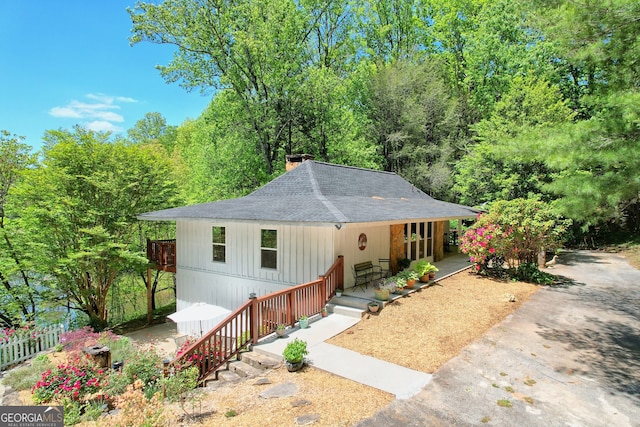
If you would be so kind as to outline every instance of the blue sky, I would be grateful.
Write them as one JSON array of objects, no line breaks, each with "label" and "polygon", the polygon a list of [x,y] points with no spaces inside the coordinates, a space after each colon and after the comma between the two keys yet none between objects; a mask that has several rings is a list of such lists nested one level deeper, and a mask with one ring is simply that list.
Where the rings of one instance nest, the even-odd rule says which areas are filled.
[{"label": "blue sky", "polygon": [[173,47],[141,43],[130,47],[131,22],[126,8],[135,6],[135,0],[0,0],[0,128],[14,134],[26,137],[25,143],[39,150],[45,130],[61,128],[70,129],[77,124],[95,130],[109,130],[123,134],[148,112],[160,112],[170,125],[180,125],[186,118],[197,118],[211,99],[211,94],[204,96],[197,89],[189,93],[176,83],[166,84],[154,65],[166,65],[172,57]]}]

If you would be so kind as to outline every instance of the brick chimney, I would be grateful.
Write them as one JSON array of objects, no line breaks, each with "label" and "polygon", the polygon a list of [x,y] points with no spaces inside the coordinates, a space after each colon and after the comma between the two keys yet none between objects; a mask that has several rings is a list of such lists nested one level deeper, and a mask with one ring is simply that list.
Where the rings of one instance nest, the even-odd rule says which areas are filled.
[{"label": "brick chimney", "polygon": [[315,156],[307,154],[292,154],[290,155],[286,155],[286,170],[287,172],[293,169],[298,166],[303,162],[307,160],[313,160]]}]

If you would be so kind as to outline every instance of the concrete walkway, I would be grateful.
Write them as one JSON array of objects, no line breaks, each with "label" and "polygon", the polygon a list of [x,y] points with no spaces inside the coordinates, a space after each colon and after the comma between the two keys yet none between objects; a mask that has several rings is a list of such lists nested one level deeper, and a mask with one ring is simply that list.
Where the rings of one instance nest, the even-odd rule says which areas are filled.
[{"label": "concrete walkway", "polygon": [[[309,328],[303,329],[296,328],[290,329],[287,335],[282,338],[271,337],[254,346],[253,350],[274,357],[282,358],[282,353],[287,343],[297,338],[307,342],[309,353],[307,359],[314,367],[377,389],[394,394],[397,399],[408,399],[420,392],[423,387],[431,381],[432,375],[400,366],[333,345],[324,342],[357,324],[361,319],[363,312],[359,310],[334,307],[335,312],[324,318],[316,316],[311,319]],[[435,264],[439,269],[438,278],[443,278],[469,267],[468,257],[462,255],[453,255]],[[351,315],[339,314],[351,311]],[[346,296],[343,300],[350,297]]]},{"label": "concrete walkway", "polygon": [[324,318],[312,318],[309,327],[305,329],[293,328],[288,334],[281,338],[269,338],[252,347],[254,351],[282,359],[282,352],[288,343],[297,338],[307,342],[309,353],[306,359],[309,364],[317,368],[334,374],[393,394],[399,399],[406,399],[418,393],[431,379],[431,375],[386,362],[346,349],[323,342],[358,323],[361,319],[336,313],[332,313]]}]

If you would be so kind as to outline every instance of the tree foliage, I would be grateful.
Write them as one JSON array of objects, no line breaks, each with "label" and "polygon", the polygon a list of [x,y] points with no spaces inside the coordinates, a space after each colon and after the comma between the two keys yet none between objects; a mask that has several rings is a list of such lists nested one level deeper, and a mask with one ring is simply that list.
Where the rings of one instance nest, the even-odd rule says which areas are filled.
[{"label": "tree foliage", "polygon": [[525,161],[539,161],[556,171],[554,178],[544,189],[558,195],[558,206],[564,214],[578,220],[585,227],[601,224],[612,224],[636,231],[640,230],[640,188],[638,178],[640,147],[639,104],[640,66],[637,59],[640,51],[640,4],[626,0],[611,0],[603,3],[586,1],[564,2],[539,0],[530,3],[540,29],[557,43],[559,53],[571,70],[570,77],[579,89],[579,111],[581,120],[541,129],[536,129],[511,144],[511,153],[517,149],[525,155]]},{"label": "tree foliage", "polygon": [[8,327],[15,326],[20,323],[33,320],[36,308],[32,283],[33,279],[33,272],[30,267],[28,243],[19,220],[11,213],[10,198],[15,186],[19,183],[21,174],[35,163],[35,157],[31,152],[31,148],[22,142],[23,138],[12,134],[5,130],[0,130],[0,306],[0,323]]},{"label": "tree foliage", "polygon": [[104,327],[107,321],[107,294],[114,281],[125,272],[135,272],[145,267],[147,262],[140,250],[135,214],[174,205],[176,185],[171,179],[171,165],[160,145],[130,145],[120,142],[110,143],[108,133],[97,133],[76,127],[73,131],[48,131],[45,136],[46,144],[41,165],[27,172],[17,191],[16,211],[28,228],[33,244],[32,249],[37,251],[37,268],[44,276],[40,285],[49,291],[49,297],[69,301],[78,309],[86,313],[95,326]]}]

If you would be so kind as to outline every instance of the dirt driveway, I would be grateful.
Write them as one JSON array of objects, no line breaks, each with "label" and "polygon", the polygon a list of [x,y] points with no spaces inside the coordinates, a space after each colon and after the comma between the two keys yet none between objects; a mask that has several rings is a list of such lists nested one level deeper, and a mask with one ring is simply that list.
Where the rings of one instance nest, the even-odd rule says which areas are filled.
[{"label": "dirt driveway", "polygon": [[432,380],[418,395],[408,400],[396,400],[373,417],[362,421],[357,426],[457,426],[480,425],[515,426],[640,426],[640,271],[633,269],[620,255],[583,251],[572,251],[561,254],[552,272],[565,278],[561,285],[545,288],[538,292],[515,313],[470,345],[436,372]]}]

